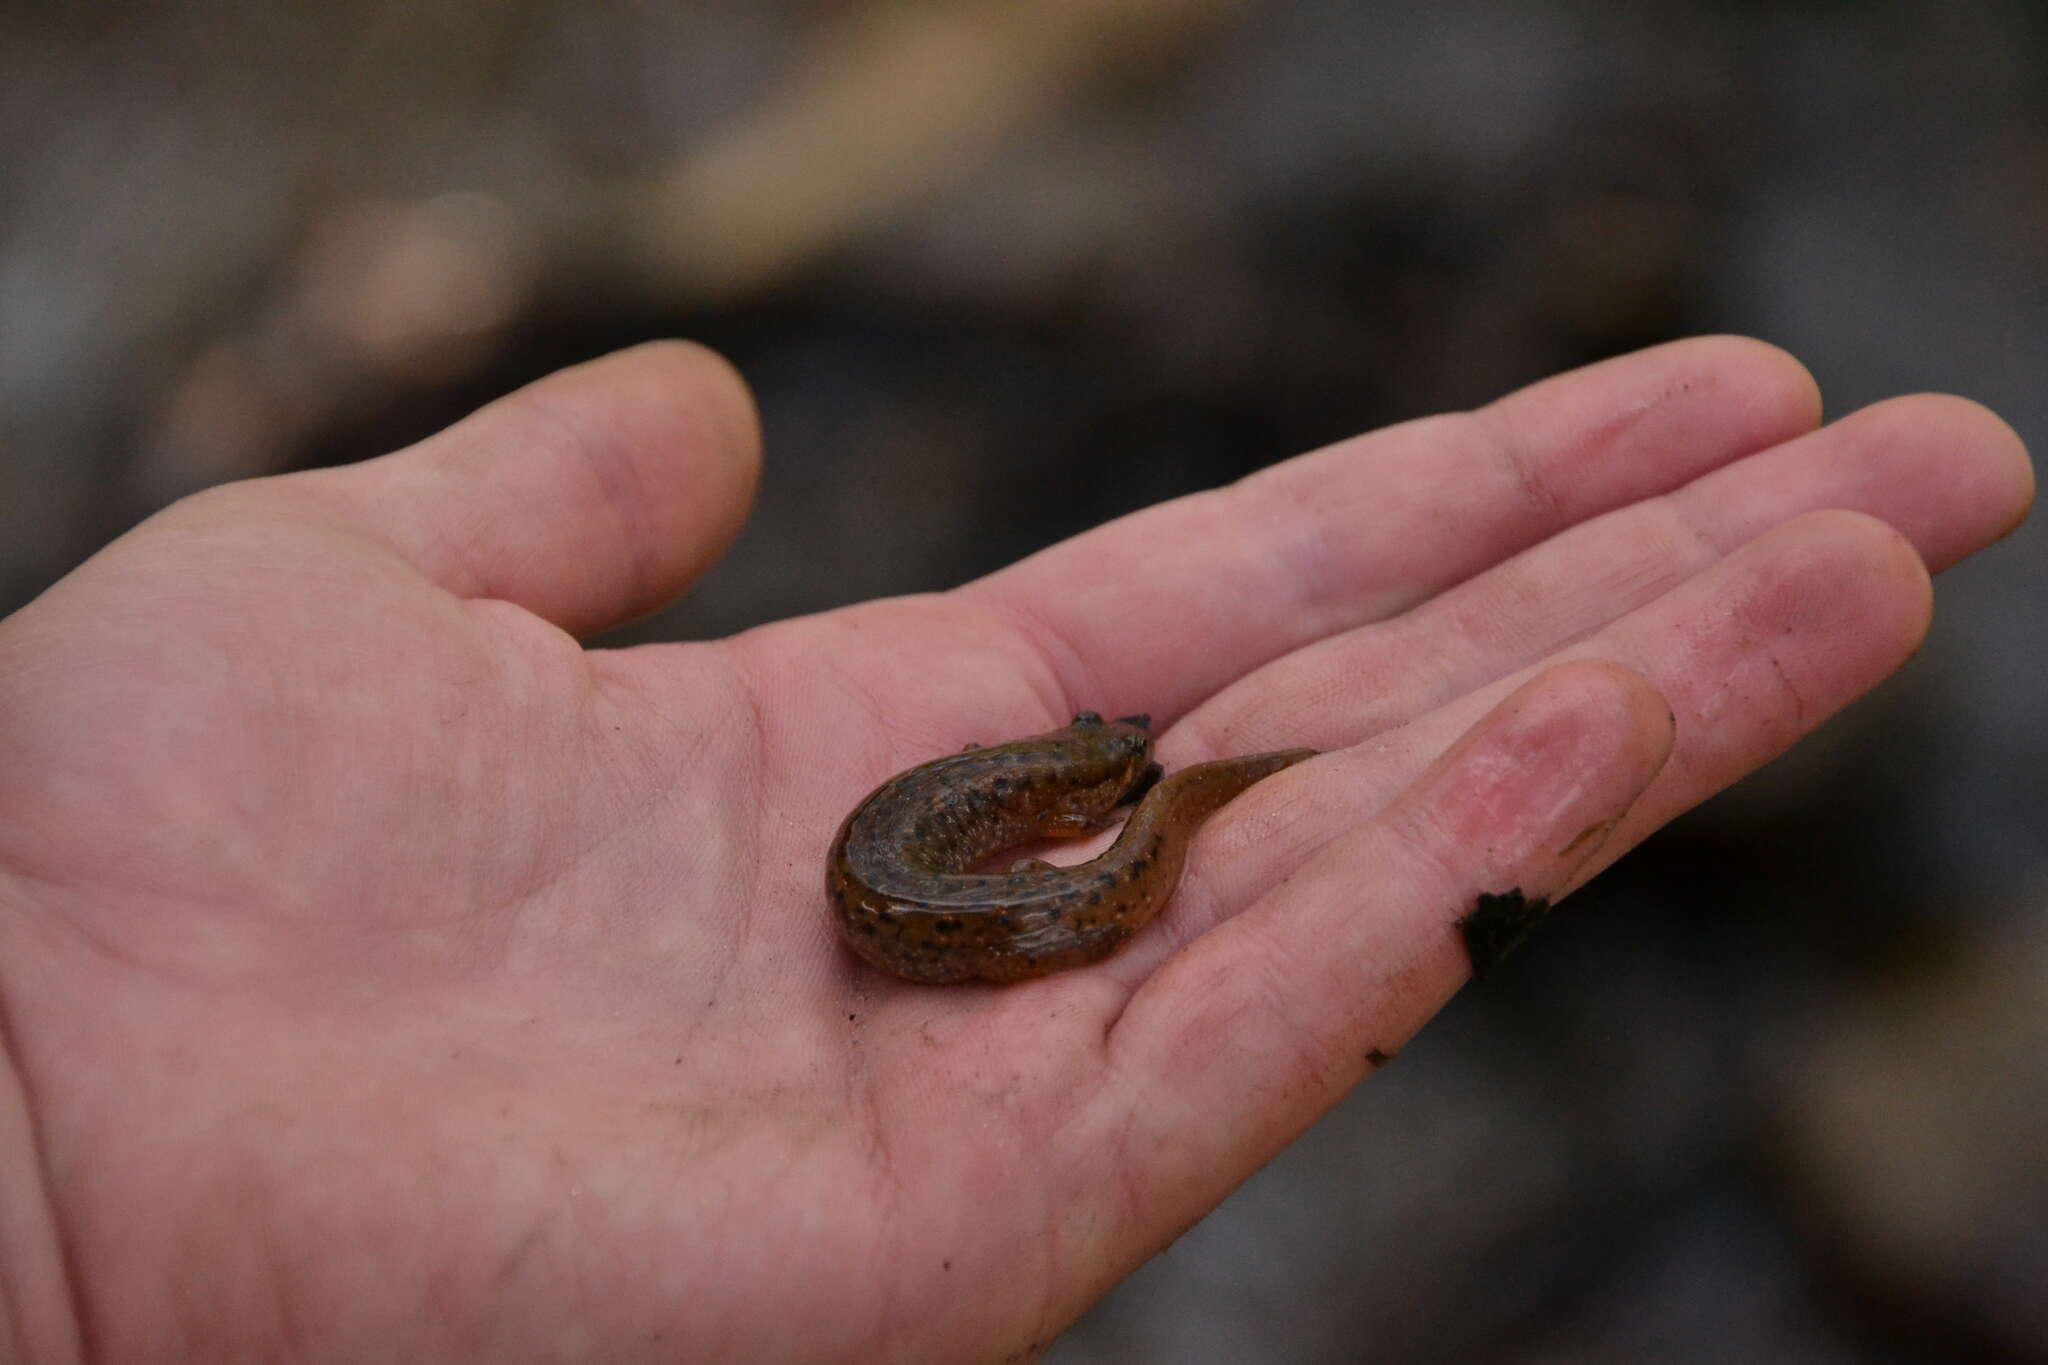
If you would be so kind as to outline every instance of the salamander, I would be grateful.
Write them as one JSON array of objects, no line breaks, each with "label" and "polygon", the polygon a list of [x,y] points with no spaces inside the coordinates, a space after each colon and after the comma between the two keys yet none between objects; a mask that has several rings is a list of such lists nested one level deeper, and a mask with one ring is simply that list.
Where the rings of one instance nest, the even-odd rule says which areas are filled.
[{"label": "salamander", "polygon": [[[892,777],[863,800],[842,823],[828,857],[827,884],[843,938],[860,959],[916,982],[1017,981],[1100,961],[1151,920],[1167,900],[1181,874],[1190,840],[1204,820],[1254,783],[1314,755],[1313,749],[1289,749],[1193,765],[1166,777],[1151,759],[1150,718],[1141,714],[1108,722],[1084,711],[1067,727],[1037,736],[942,757]],[[1025,858],[1001,873],[972,871],[997,853],[1041,838],[1081,836],[1112,824],[1120,807],[1134,805],[1116,841],[1097,859],[1064,868]]]}]

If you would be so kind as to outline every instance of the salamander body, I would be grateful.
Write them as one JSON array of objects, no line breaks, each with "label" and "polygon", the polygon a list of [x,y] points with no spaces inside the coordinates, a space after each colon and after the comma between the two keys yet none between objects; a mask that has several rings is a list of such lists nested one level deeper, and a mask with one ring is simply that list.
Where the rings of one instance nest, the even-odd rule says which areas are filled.
[{"label": "salamander body", "polygon": [[[1152,919],[1178,883],[1192,836],[1204,820],[1255,782],[1315,754],[1309,748],[1263,753],[1191,766],[1167,777],[1150,758],[1149,717],[1135,716],[1109,722],[1083,711],[1069,727],[1014,742],[952,754],[906,771],[881,785],[851,812],[831,847],[826,881],[844,939],[861,959],[918,982],[1015,981],[1099,961]],[[1041,838],[1085,835],[1112,823],[1118,808],[1137,803],[1113,845],[1095,860],[1064,868],[1026,859],[1005,872],[972,871],[995,854]]]}]

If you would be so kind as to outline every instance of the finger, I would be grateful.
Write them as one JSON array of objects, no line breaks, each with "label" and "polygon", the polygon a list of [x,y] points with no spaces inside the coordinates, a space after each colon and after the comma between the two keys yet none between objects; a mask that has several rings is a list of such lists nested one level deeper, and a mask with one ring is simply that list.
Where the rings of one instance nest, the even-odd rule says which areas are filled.
[{"label": "finger", "polygon": [[1633,662],[1659,680],[1679,720],[1681,741],[1667,770],[1628,814],[1613,839],[1577,872],[1582,882],[1671,820],[1769,762],[1897,671],[1923,644],[1932,621],[1933,591],[1927,569],[1912,545],[1893,528],[1855,513],[1832,511],[1809,514],[1759,541],[1758,553],[1738,561],[1721,622],[1697,612],[1673,616],[1673,629],[1662,638],[1642,630],[1619,633],[1604,656]]},{"label": "finger", "polygon": [[1930,395],[1884,402],[1785,444],[1716,470],[1680,489],[1583,522],[1406,613],[1304,647],[1250,674],[1188,714],[1166,751],[1245,751],[1306,744],[1329,750],[1349,745],[1543,659],[1660,596],[1760,534],[1802,513],[1827,508],[1861,511],[1900,529],[1931,567],[1942,568],[2007,534],[2025,514],[2033,490],[2025,449],[2010,428],[1987,410],[1966,400]]},{"label": "finger", "polygon": [[1151,508],[1075,538],[960,591],[1019,626],[1049,662],[1070,700],[1172,717],[1243,673],[1308,641],[1399,612],[1580,520],[1676,487],[1720,465],[1808,430],[1819,420],[1813,380],[1790,356],[1761,343],[1723,336],[1675,343],[1592,366],[1520,391],[1476,413],[1413,421],[1286,462],[1232,485]]},{"label": "finger", "polygon": [[1470,973],[1471,965],[1456,924],[1483,893],[1519,892],[1532,900],[1555,895],[1658,771],[1671,748],[1671,722],[1663,701],[1643,678],[1610,664],[1586,663],[1549,670],[1502,701],[1378,816],[1322,850],[1255,905],[1206,934],[1163,966],[1133,997],[1109,1036],[1112,1094],[1132,1139],[1121,1148],[1153,1158],[1141,1175],[1156,1198],[1136,1200],[1140,1208],[1214,1199],[1293,1137],[1379,1061],[1394,1054]]},{"label": "finger", "polygon": [[2008,423],[1977,402],[1951,395],[1919,394],[1877,403],[1783,447],[1706,476],[1678,494],[1680,515],[1724,543],[1737,542],[1804,511],[1828,508],[1864,512],[1890,524],[1912,543],[1929,571],[1938,573],[2017,529],[2027,515],[2034,496],[2034,475],[2024,443]]},{"label": "finger", "polygon": [[[1931,606],[1930,582],[1915,549],[1891,528],[1859,513],[1816,512],[1782,525],[1667,594],[1540,665],[1501,679],[1373,740],[1321,758],[1252,788],[1214,820],[1166,917],[1167,941],[1150,948],[1155,956],[1227,917],[1350,831],[1370,821],[1467,728],[1541,669],[1576,660],[1613,661],[1647,678],[1675,714],[1678,742],[1669,764],[1601,855],[1609,860],[1669,819],[1765,763],[1897,669],[1925,637]],[[1150,963],[1139,954],[1127,970],[1141,974]]]},{"label": "finger", "polygon": [[722,554],[744,519],[757,479],[759,434],[743,381],[715,354],[688,343],[664,342],[635,347],[549,376],[489,405],[438,435],[380,459],[300,476],[300,495],[319,499],[358,532],[386,544],[434,582],[463,597],[506,599],[581,635],[650,611],[681,592]]}]

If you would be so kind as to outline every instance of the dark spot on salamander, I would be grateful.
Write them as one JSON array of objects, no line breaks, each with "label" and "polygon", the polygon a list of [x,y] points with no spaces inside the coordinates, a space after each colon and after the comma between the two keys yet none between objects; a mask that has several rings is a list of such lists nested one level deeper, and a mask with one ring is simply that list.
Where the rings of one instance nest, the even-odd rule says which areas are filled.
[{"label": "dark spot on salamander", "polygon": [[1543,920],[1549,911],[1549,903],[1543,897],[1526,897],[1518,887],[1503,893],[1478,895],[1473,911],[1456,921],[1476,977],[1484,976],[1525,940]]},{"label": "dark spot on salamander", "polygon": [[934,927],[938,932],[956,932],[962,927],[960,919],[950,916],[946,916],[936,919]]}]

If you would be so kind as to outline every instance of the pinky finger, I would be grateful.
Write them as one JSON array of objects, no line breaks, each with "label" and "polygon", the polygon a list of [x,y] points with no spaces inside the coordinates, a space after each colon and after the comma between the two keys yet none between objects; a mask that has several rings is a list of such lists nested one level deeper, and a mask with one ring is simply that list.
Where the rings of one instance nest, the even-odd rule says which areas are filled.
[{"label": "pinky finger", "polygon": [[[1641,675],[1617,664],[1587,661],[1551,668],[1509,695],[1372,821],[1324,846],[1282,884],[1169,959],[1134,995],[1108,1039],[1137,1150],[1154,1158],[1136,1177],[1168,1204],[1226,1193],[1416,1032],[1469,975],[1532,926],[1547,900],[1569,888],[1671,755],[1674,722],[1663,698]],[[1173,1228],[1186,1218],[1148,1200]]]}]

